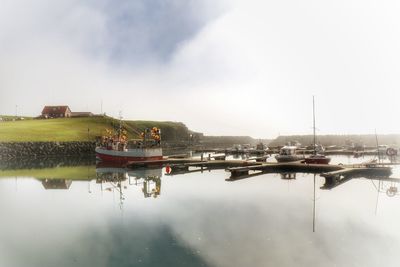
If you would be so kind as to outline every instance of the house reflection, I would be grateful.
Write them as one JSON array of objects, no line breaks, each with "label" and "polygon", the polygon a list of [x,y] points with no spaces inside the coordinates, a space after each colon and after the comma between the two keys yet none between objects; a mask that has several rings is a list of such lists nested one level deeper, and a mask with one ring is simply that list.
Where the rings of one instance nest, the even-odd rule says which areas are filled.
[{"label": "house reflection", "polygon": [[43,179],[42,182],[43,187],[47,190],[52,189],[69,189],[72,183],[72,180],[63,179],[59,179],[53,178],[55,179]]}]

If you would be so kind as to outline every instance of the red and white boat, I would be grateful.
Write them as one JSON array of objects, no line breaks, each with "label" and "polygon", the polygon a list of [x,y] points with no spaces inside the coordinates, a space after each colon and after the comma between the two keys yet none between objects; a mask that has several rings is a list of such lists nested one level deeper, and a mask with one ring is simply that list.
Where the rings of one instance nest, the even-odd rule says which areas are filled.
[{"label": "red and white boat", "polygon": [[96,150],[96,156],[101,160],[106,162],[127,163],[131,161],[140,161],[155,160],[159,160],[163,159],[162,148],[145,148],[129,149],[119,150],[109,149],[98,147],[97,146]]},{"label": "red and white boat", "polygon": [[100,146],[96,147],[95,151],[97,158],[104,162],[110,162],[122,164],[125,164],[132,161],[146,161],[159,160],[163,159],[163,154],[161,146],[161,133],[160,129],[154,127],[151,129],[146,129],[142,134],[142,140],[137,140],[132,143],[127,142],[126,135],[119,133],[118,135],[111,137],[103,137],[103,140]]}]

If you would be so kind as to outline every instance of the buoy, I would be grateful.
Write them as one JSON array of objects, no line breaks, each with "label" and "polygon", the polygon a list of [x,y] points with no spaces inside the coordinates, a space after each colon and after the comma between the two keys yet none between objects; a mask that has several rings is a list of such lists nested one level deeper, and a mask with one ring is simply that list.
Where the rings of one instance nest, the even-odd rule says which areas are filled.
[{"label": "buoy", "polygon": [[386,150],[386,154],[389,156],[396,156],[397,154],[397,150],[393,148],[389,148]]},{"label": "buoy", "polygon": [[392,197],[396,195],[398,190],[397,191],[397,187],[391,186],[386,192],[387,196]]}]

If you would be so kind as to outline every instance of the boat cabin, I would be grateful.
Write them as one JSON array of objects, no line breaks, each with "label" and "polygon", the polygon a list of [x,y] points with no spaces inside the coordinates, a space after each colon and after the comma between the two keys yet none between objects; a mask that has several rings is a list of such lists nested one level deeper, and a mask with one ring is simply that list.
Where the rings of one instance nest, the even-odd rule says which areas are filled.
[{"label": "boat cabin", "polygon": [[280,149],[280,153],[278,154],[283,155],[296,155],[296,153],[297,147],[295,146],[285,146]]}]

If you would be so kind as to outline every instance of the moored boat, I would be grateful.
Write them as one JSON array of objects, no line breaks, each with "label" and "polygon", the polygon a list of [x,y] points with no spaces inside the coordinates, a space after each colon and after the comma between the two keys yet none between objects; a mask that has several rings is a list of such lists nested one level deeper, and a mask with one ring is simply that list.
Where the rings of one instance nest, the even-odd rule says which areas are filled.
[{"label": "moored boat", "polygon": [[316,155],[312,155],[304,159],[304,162],[307,164],[329,164],[329,163],[331,160],[331,158],[324,156],[326,155],[314,154]]},{"label": "moored boat", "polygon": [[106,162],[127,163],[131,161],[137,161],[158,160],[163,159],[162,148],[135,148],[131,149],[127,148],[122,150],[110,149],[99,147],[95,148],[96,156],[101,160]]},{"label": "moored boat", "polygon": [[304,157],[296,154],[297,148],[296,146],[285,146],[281,148],[279,154],[275,156],[275,159],[279,162],[289,162],[298,161],[304,159]]},{"label": "moored boat", "polygon": [[122,133],[121,126],[117,135],[104,137],[101,143],[95,150],[97,158],[105,162],[112,162],[121,164],[125,164],[132,161],[144,161],[159,160],[163,159],[163,154],[161,146],[161,130],[155,127],[151,129],[146,129],[141,135],[142,139],[133,141],[132,143],[128,143],[126,134]]}]

